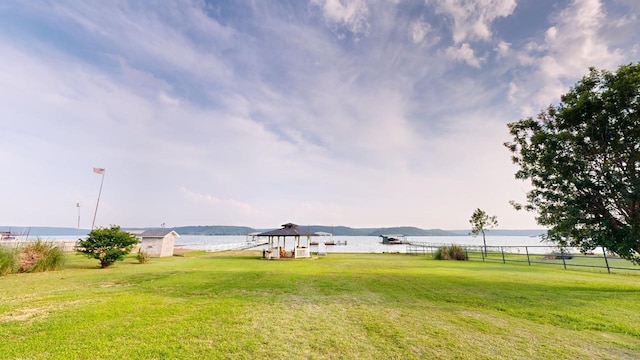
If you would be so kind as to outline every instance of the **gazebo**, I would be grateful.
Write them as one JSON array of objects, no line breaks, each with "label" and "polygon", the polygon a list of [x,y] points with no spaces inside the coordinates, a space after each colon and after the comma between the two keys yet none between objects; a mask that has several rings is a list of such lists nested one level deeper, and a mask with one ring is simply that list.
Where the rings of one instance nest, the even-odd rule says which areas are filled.
[{"label": "gazebo", "polygon": [[[317,236],[317,234],[299,229],[298,225],[291,223],[283,224],[281,229],[266,232],[258,234],[257,237],[268,237],[268,244],[264,254],[264,259],[298,258],[310,258],[310,238],[313,236]],[[293,240],[287,245],[287,237]]]}]

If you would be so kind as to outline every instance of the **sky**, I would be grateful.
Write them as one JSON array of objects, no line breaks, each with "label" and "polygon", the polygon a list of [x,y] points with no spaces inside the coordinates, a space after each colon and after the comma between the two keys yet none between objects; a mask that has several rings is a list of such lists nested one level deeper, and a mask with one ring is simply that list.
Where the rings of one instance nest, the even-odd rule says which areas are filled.
[{"label": "sky", "polygon": [[[557,101],[593,67],[615,71],[619,65],[640,61],[640,3],[636,0],[467,0],[115,1],[7,1],[0,2],[0,197],[0,225],[77,227],[90,228],[95,214],[95,226],[146,227],[200,225],[234,225],[273,229],[284,223],[362,227],[414,226],[429,229],[468,229],[470,216],[477,207],[497,217],[501,229],[538,229],[534,213],[514,211],[508,201],[524,202],[529,183],[514,179],[515,168],[503,143],[510,140],[506,124],[535,115]],[[104,176],[92,172],[93,167],[105,168]]]}]

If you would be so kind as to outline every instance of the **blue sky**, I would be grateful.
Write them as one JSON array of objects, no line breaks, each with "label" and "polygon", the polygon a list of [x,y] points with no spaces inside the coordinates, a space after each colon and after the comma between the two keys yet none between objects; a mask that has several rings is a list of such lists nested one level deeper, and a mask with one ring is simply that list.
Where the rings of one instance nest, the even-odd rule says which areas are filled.
[{"label": "blue sky", "polygon": [[2,165],[0,225],[76,227],[79,202],[82,228],[90,228],[101,179],[91,168],[106,168],[96,225],[129,227],[199,225],[241,225],[270,228],[286,222],[364,227],[412,225],[424,228],[465,229],[474,209],[481,208],[498,217],[500,228],[536,228],[534,214],[513,211],[508,200],[523,201],[528,185],[512,177],[516,169],[502,143],[509,140],[506,123],[534,115],[554,102],[593,67],[610,70],[640,59],[640,3],[635,0],[522,0],[315,0],[277,1],[6,1],[0,2],[0,161]]}]

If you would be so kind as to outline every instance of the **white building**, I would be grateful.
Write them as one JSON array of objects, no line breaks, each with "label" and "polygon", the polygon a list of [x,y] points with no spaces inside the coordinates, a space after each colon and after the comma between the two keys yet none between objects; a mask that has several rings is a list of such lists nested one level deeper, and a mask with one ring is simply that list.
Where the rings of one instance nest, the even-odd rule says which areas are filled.
[{"label": "white building", "polygon": [[158,257],[173,256],[175,242],[175,238],[179,237],[178,233],[171,229],[154,229],[150,230],[147,230],[138,235],[140,238],[140,251],[146,253],[151,257]]}]

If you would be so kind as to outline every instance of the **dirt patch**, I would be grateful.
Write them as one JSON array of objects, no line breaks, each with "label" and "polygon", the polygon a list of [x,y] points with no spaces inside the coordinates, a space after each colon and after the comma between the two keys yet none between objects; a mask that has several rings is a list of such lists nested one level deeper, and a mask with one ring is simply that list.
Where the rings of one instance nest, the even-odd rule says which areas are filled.
[{"label": "dirt patch", "polygon": [[0,323],[15,321],[25,321],[40,315],[44,316],[49,312],[43,308],[30,308],[28,309],[20,309],[6,315],[0,316]]},{"label": "dirt patch", "polygon": [[27,249],[23,250],[25,251],[20,252],[19,257],[19,267],[18,272],[25,272],[33,268],[36,263],[42,258],[42,254],[38,252]]},{"label": "dirt patch", "polygon": [[179,247],[174,247],[173,255],[176,256],[183,256],[188,253],[201,251],[203,250],[187,249]]},{"label": "dirt patch", "polygon": [[16,321],[22,322],[37,319],[45,318],[50,312],[55,311],[61,309],[67,309],[72,306],[85,303],[88,303],[88,301],[80,300],[78,301],[71,301],[49,306],[27,308],[17,309],[0,316],[0,323]]},{"label": "dirt patch", "polygon": [[223,251],[209,252],[208,255],[217,256],[230,256],[255,257],[262,257],[262,251],[254,250],[227,250]]}]

